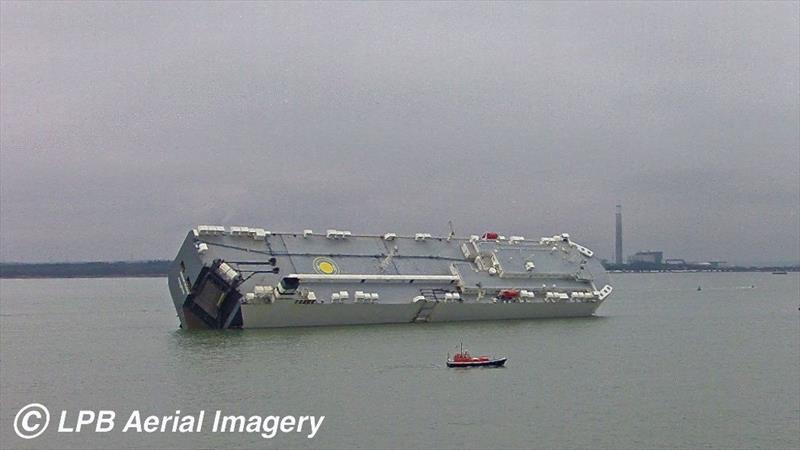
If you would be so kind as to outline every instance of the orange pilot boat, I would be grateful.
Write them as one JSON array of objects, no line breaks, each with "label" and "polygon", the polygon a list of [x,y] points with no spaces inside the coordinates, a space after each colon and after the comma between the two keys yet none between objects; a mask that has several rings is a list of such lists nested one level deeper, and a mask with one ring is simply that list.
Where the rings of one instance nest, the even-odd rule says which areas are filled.
[{"label": "orange pilot boat", "polygon": [[446,361],[447,367],[500,367],[504,365],[508,358],[494,358],[484,355],[475,357],[469,354],[469,352],[463,349],[463,343],[459,352],[454,355],[452,359],[448,356],[447,363]]}]

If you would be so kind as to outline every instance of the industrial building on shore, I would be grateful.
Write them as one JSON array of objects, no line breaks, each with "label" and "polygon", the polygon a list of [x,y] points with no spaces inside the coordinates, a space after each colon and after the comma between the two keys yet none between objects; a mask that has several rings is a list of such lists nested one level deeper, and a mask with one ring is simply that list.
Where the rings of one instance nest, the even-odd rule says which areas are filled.
[{"label": "industrial building on shore", "polygon": [[701,262],[691,262],[681,258],[664,258],[664,252],[660,250],[654,250],[638,251],[624,259],[623,246],[622,209],[621,204],[617,204],[615,214],[614,261],[602,260],[607,270],[618,271],[648,271],[652,270],[659,271],[694,270],[739,270],[744,269],[739,267],[729,267],[726,261],[712,260]]}]

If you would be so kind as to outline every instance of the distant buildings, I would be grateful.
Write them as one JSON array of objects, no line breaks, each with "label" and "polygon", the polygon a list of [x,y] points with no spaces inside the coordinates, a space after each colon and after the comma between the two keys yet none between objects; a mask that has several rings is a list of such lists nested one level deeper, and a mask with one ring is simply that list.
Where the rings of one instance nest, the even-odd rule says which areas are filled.
[{"label": "distant buildings", "polygon": [[671,259],[667,259],[665,260],[665,264],[672,265],[686,265],[687,263],[684,259],[678,258],[673,258]]},{"label": "distant buildings", "polygon": [[615,264],[622,265],[623,263],[623,255],[622,232],[622,218],[621,205],[616,205],[616,224],[615,247]]},{"label": "distant buildings", "polygon": [[714,260],[705,262],[688,262],[681,258],[669,258],[665,259],[663,251],[639,251],[634,254],[628,256],[626,261],[623,256],[622,205],[616,205],[615,220],[615,249],[613,261],[609,261],[603,260],[603,264],[608,268],[621,270],[636,269],[652,270],[658,268],[657,266],[673,269],[677,267],[711,268],[716,269],[726,267],[727,263],[723,261]]},{"label": "distant buildings", "polygon": [[[750,271],[754,270],[767,271],[775,269],[784,269],[781,267],[750,267],[732,266],[723,260],[688,261],[682,258],[664,258],[664,251],[639,251],[627,257],[627,262],[623,258],[622,223],[622,208],[620,204],[616,205],[615,226],[614,259],[611,261],[603,259],[602,264],[608,271],[625,272],[685,271]],[[787,266],[789,270],[796,271],[800,270],[799,266]]]},{"label": "distant buildings", "polygon": [[726,266],[728,264],[727,261],[712,260],[702,264],[707,264],[712,267],[717,268]]},{"label": "distant buildings", "polygon": [[643,263],[650,264],[656,264],[660,265],[663,261],[663,252],[659,251],[645,251],[643,252],[638,252],[633,255],[628,256],[628,264],[639,264]]}]

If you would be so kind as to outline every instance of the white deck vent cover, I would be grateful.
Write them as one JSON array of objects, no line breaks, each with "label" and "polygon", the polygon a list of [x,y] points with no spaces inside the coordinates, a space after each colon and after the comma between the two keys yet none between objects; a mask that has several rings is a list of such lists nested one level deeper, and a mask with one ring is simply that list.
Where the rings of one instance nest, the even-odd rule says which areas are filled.
[{"label": "white deck vent cover", "polygon": [[205,225],[201,225],[197,227],[198,234],[203,235],[225,235],[225,226]]},{"label": "white deck vent cover", "polygon": [[613,290],[613,287],[609,285],[605,285],[599,292],[598,296],[600,300],[603,300],[610,295]]}]

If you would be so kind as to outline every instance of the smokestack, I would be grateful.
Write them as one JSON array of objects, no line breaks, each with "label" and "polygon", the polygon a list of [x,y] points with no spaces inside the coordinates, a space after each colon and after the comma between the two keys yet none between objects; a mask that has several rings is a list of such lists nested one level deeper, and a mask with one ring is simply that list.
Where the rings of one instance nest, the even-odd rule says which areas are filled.
[{"label": "smokestack", "polygon": [[623,257],[622,234],[622,218],[621,205],[616,205],[616,229],[615,252],[615,263],[619,265],[623,264]]}]

